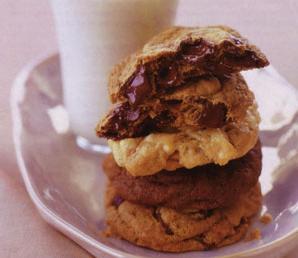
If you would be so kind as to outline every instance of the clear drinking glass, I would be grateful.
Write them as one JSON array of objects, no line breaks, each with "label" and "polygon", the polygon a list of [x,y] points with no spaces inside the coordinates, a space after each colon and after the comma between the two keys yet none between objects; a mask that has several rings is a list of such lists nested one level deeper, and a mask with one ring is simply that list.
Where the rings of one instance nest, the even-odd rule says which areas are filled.
[{"label": "clear drinking glass", "polygon": [[68,113],[71,129],[76,134],[79,145],[91,147],[96,150],[103,150],[99,145],[104,145],[105,141],[96,137],[95,132],[95,125],[110,107],[107,86],[108,73],[114,64],[139,48],[152,36],[162,30],[172,25],[176,12],[177,0],[51,0],[55,20],[59,46],[63,82],[64,104]]}]

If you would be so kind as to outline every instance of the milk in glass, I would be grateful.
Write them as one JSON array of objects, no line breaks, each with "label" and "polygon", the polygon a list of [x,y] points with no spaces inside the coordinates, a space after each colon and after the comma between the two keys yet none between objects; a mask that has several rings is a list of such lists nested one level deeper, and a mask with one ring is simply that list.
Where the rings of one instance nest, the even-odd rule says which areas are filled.
[{"label": "milk in glass", "polygon": [[139,48],[151,37],[155,34],[172,25],[175,15],[177,0],[52,0],[52,6],[56,24],[63,78],[64,102],[69,116],[71,129],[77,135],[85,138],[92,143],[103,143],[103,140],[98,139],[95,134],[95,128],[96,124],[107,111],[110,105],[107,84],[108,74],[112,67],[124,57],[135,51]]}]

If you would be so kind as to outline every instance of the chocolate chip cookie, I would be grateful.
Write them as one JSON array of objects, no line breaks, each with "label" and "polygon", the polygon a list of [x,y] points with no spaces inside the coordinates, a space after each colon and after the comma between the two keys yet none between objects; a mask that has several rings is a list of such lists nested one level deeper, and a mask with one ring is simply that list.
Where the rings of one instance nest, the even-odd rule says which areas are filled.
[{"label": "chocolate chip cookie", "polygon": [[98,136],[110,139],[117,140],[134,137],[141,137],[156,132],[173,132],[182,131],[186,129],[198,130],[206,128],[220,128],[230,122],[237,122],[245,119],[247,108],[253,104],[254,98],[253,94],[248,88],[243,78],[240,74],[234,74],[225,80],[221,81],[215,77],[211,76],[198,79],[173,91],[169,91],[163,94],[159,93],[158,98],[151,98],[144,101],[138,105],[130,105],[127,101],[116,104],[97,126],[96,131]]},{"label": "chocolate chip cookie", "polygon": [[182,252],[198,250],[207,250],[232,244],[240,240],[246,233],[250,223],[250,218],[258,212],[261,206],[262,201],[262,197],[259,185],[257,185],[247,193],[243,195],[229,207],[216,209],[212,210],[184,212],[161,206],[156,207],[150,206],[145,206],[124,200],[120,200],[117,196],[112,186],[109,186],[106,196],[106,212],[108,228],[106,232],[106,236],[115,236],[129,241],[137,245],[160,251],[171,252]]},{"label": "chocolate chip cookie", "polygon": [[118,102],[122,102],[128,100],[130,104],[136,105],[153,96],[169,89],[176,88],[186,83],[193,78],[208,74],[221,78],[229,77],[230,74],[253,68],[259,68],[268,65],[268,61],[263,53],[255,46],[251,44],[235,30],[225,26],[209,26],[205,27],[173,27],[157,35],[153,38],[138,52],[127,58],[114,68],[110,75],[109,88],[110,96],[113,103]]}]

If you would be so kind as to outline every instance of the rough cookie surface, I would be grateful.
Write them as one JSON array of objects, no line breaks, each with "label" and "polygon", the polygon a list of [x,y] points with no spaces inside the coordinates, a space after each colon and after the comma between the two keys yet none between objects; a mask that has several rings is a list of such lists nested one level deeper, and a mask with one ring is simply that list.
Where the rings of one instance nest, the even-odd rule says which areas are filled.
[{"label": "rough cookie surface", "polygon": [[138,105],[130,105],[128,101],[116,104],[108,114],[97,126],[96,131],[98,136],[115,140],[119,140],[124,138],[141,137],[156,132],[175,132],[187,129],[197,130],[205,128],[219,128],[232,121],[237,122],[245,118],[247,108],[253,103],[254,99],[253,93],[249,90],[243,78],[240,74],[234,74],[230,77],[222,82],[214,77],[205,77],[181,87],[177,90],[158,95],[158,98],[152,98],[144,101]]},{"label": "rough cookie surface", "polygon": [[134,177],[118,166],[111,155],[106,158],[103,165],[104,170],[115,190],[118,195],[125,200],[145,205],[160,206],[181,210],[193,210],[191,209],[202,210],[226,207],[232,205],[240,195],[245,193],[254,186],[258,181],[262,166],[262,158],[260,142],[243,157],[229,162],[226,166],[220,166],[211,164],[190,169],[181,168],[171,172],[163,171],[151,176]]},{"label": "rough cookie surface", "polygon": [[127,58],[114,68],[110,75],[109,86],[110,97],[113,103],[127,100],[134,105],[142,102],[146,99],[166,90],[174,87],[178,87],[186,83],[189,79],[208,74],[221,78],[229,77],[230,74],[239,72],[242,70],[264,67],[269,63],[265,56],[256,46],[252,45],[236,31],[226,26],[210,26],[208,27],[173,27],[157,35],[153,38],[138,52]]},{"label": "rough cookie surface", "polygon": [[232,122],[219,129],[209,129],[193,131],[189,130],[177,133],[153,133],[145,137],[133,138],[129,138],[117,141],[109,140],[108,143],[111,148],[115,161],[120,167],[124,167],[132,176],[144,176],[154,174],[164,169],[171,171],[183,167],[188,169],[210,163],[214,163],[222,166],[227,164],[231,160],[244,156],[256,143],[258,139],[258,127],[260,120],[256,105],[253,105],[247,110],[245,119],[236,123]]},{"label": "rough cookie surface", "polygon": [[198,250],[206,250],[229,245],[238,241],[244,236],[249,226],[250,218],[258,212],[261,206],[262,198],[259,184],[250,190],[247,194],[241,196],[231,207],[227,208],[204,211],[195,211],[184,213],[169,208],[144,206],[127,201],[115,201],[116,196],[114,190],[111,186],[108,189],[106,197],[107,215],[107,220],[108,228],[106,232],[107,236],[115,236],[129,241],[137,245],[160,251],[173,252],[182,252]]}]

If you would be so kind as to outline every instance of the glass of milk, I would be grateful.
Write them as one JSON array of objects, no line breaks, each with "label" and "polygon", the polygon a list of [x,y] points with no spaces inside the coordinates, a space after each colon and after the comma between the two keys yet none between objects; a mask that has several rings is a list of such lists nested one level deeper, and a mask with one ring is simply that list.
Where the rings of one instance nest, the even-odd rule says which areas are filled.
[{"label": "glass of milk", "polygon": [[69,117],[71,129],[78,137],[80,144],[104,144],[105,140],[95,137],[95,125],[108,110],[110,105],[108,94],[107,80],[110,69],[123,58],[137,50],[149,39],[155,34],[171,26],[175,18],[176,9],[178,0],[51,0],[56,25],[62,69],[64,97],[64,101]]}]

